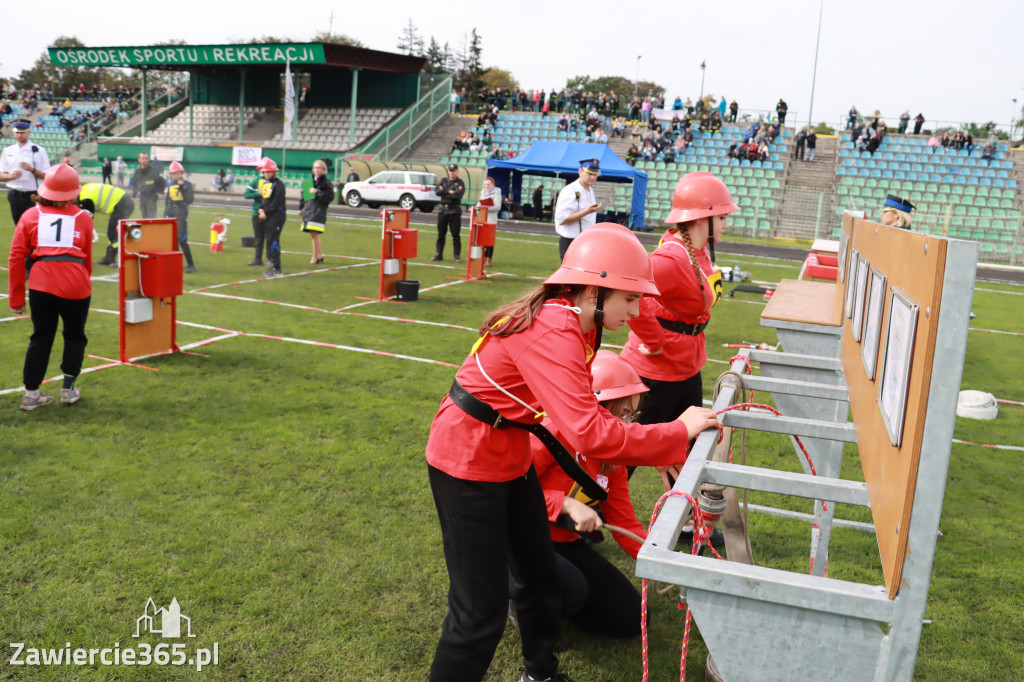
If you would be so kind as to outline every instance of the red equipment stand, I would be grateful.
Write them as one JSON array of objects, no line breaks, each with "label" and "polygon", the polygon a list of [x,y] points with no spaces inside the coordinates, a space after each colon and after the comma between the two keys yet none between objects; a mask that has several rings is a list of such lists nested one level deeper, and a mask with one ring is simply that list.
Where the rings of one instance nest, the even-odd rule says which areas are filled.
[{"label": "red equipment stand", "polygon": [[181,352],[176,342],[176,297],[182,294],[183,288],[182,252],[177,251],[177,225],[175,219],[150,219],[146,220],[122,220],[119,224],[119,276],[120,360],[127,364],[133,358],[162,353]]},{"label": "red equipment stand", "polygon": [[484,269],[484,249],[495,245],[496,239],[496,225],[487,223],[488,207],[482,206],[475,206],[470,208],[470,236],[468,254],[466,262],[466,279],[474,279],[487,278]]},{"label": "red equipment stand", "polygon": [[230,224],[230,219],[225,217],[225,214],[219,213],[214,215],[214,221],[210,227],[211,231],[210,236],[210,252],[223,252],[224,244],[227,240],[228,225]]},{"label": "red equipment stand", "polygon": [[382,221],[382,233],[380,279],[378,300],[387,300],[395,298],[398,294],[398,282],[406,280],[407,260],[417,256],[418,231],[410,228],[410,209],[386,209],[381,211]]}]

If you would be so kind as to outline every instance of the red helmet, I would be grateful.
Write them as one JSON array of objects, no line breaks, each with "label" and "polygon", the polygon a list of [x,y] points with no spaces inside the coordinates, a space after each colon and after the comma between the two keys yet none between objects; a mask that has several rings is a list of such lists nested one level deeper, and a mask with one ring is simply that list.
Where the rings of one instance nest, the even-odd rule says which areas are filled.
[{"label": "red helmet", "polygon": [[566,252],[561,267],[546,280],[544,284],[581,284],[653,295],[658,295],[648,254],[636,235],[623,226],[611,223],[599,223],[583,231],[581,235],[573,240]]},{"label": "red helmet", "polygon": [[592,377],[592,389],[599,401],[605,401],[650,391],[648,387],[644,385],[635,369],[625,360],[615,353],[607,350],[597,350],[591,367]]},{"label": "red helmet", "polygon": [[718,177],[711,173],[698,171],[689,173],[679,180],[674,191],[672,207],[664,222],[671,224],[681,223],[712,216],[725,215],[739,209],[733,201],[729,189]]},{"label": "red helmet", "polygon": [[270,171],[277,172],[279,169],[275,162],[269,157],[264,157],[260,163],[257,167],[260,172],[265,172]]},{"label": "red helmet", "polygon": [[37,191],[40,196],[52,201],[69,201],[76,198],[79,194],[80,188],[80,182],[78,174],[70,165],[63,163],[52,167],[46,172],[43,182]]},{"label": "red helmet", "polygon": [[185,172],[185,170],[181,163],[175,160],[176,161],[172,161],[169,167],[169,172],[173,173],[176,172]]}]

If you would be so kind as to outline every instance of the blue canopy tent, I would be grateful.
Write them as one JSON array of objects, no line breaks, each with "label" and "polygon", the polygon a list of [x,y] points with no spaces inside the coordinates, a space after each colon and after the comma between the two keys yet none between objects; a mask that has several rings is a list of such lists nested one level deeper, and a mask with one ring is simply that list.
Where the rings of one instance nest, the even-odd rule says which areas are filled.
[{"label": "blue canopy tent", "polygon": [[492,177],[504,196],[511,196],[513,201],[521,203],[522,185],[522,176],[526,174],[539,176],[565,178],[567,183],[577,179],[581,160],[595,158],[599,159],[601,170],[599,181],[612,182],[633,182],[633,192],[628,226],[632,228],[645,228],[644,216],[647,188],[647,174],[629,165],[614,153],[608,145],[576,142],[539,140],[523,153],[509,159],[489,159],[487,163],[487,174]]}]

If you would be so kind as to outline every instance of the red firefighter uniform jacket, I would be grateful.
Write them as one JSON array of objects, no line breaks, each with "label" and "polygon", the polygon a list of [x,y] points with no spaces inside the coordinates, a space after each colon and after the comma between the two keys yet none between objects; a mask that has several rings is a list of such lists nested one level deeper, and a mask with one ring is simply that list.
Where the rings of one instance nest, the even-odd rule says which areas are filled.
[{"label": "red firefighter uniform jacket", "polygon": [[69,256],[83,259],[83,263],[51,260],[39,260],[32,266],[29,286],[31,290],[46,292],[65,299],[78,300],[91,296],[93,221],[89,213],[75,206],[51,207],[33,206],[24,213],[16,228],[9,256],[9,307],[25,306],[26,268],[25,258],[31,256],[34,260],[46,256]]},{"label": "red firefighter uniform jacket", "polygon": [[[534,465],[539,476],[547,508],[552,540],[556,542],[572,542],[580,537],[577,533],[554,524],[560,515],[564,497],[569,496],[591,506],[596,504],[584,495],[577,484],[560,468],[545,446],[534,436],[530,440]],[[602,463],[582,456],[577,458],[582,466],[601,487],[608,491],[608,499],[597,503],[603,517],[607,523],[620,527],[646,538],[646,531],[636,517],[629,491],[627,470],[621,466],[614,466],[609,473],[601,473]],[[635,560],[641,547],[640,543],[629,537],[613,533],[617,543]],[[544,424],[562,441],[561,435],[552,429],[549,423]]]},{"label": "red firefighter uniform jacket", "polygon": [[[720,296],[720,276],[716,275],[706,250],[695,250],[697,259],[705,278],[702,289],[683,243],[672,229],[665,233],[662,243],[651,255],[650,259],[659,296],[644,296],[640,302],[640,314],[628,322],[631,331],[621,356],[633,366],[641,377],[663,381],[683,381],[697,374],[707,360],[704,332],[694,335],[665,330],[657,319],[694,324],[706,323],[711,317],[711,309]],[[661,350],[660,355],[648,356],[639,352],[638,347],[642,343],[651,351]]]},{"label": "red firefighter uniform jacket", "polygon": [[[484,337],[457,372],[456,379],[470,393],[496,410],[508,420],[536,423],[546,413],[553,427],[566,434],[564,443],[572,452],[584,452],[594,459],[634,465],[672,465],[685,460],[685,444],[690,438],[682,421],[654,425],[626,424],[601,408],[592,392],[588,364],[589,347],[577,316],[566,299],[555,299],[545,304],[528,330],[505,337]],[[454,477],[479,481],[504,482],[526,474],[532,463],[529,432],[517,427],[498,429],[467,414],[446,396],[432,423],[425,456],[430,465]],[[528,409],[494,385],[495,384],[533,408]]]}]

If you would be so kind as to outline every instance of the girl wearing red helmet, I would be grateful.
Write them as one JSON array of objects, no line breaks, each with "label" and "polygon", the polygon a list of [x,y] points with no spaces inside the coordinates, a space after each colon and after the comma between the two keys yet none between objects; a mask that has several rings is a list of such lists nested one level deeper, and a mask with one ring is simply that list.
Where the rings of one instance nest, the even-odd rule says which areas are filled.
[{"label": "girl wearing red helmet", "polygon": [[26,211],[17,224],[9,255],[9,306],[15,314],[24,314],[27,267],[32,270],[28,293],[33,329],[25,359],[23,377],[26,393],[21,402],[21,409],[30,410],[53,403],[53,398],[38,391],[44,379],[59,319],[63,322],[64,352],[61,366],[64,377],[60,397],[63,404],[73,404],[80,399],[80,391],[74,384],[81,371],[87,340],[85,328],[91,297],[93,222],[91,215],[77,206],[80,183],[76,171],[68,165],[60,164],[49,169],[33,200],[36,205]]},{"label": "girl wearing red helmet", "polygon": [[[727,227],[726,215],[738,209],[726,185],[710,172],[692,172],[680,179],[675,189],[672,209],[665,220],[670,225],[650,259],[659,294],[643,298],[639,315],[628,323],[631,331],[622,355],[638,372],[650,390],[645,398],[640,422],[644,424],[666,423],[674,420],[690,406],[703,405],[701,370],[707,358],[703,331],[710,319],[712,309],[721,296],[721,274],[714,269],[714,244],[720,240]],[[666,481],[668,488],[673,483],[670,476]]]},{"label": "girl wearing red helmet", "polygon": [[448,611],[431,670],[430,680],[482,680],[505,627],[511,572],[525,665],[524,680],[560,680],[554,649],[560,625],[560,599],[556,564],[549,534],[544,496],[530,455],[529,430],[540,438],[594,500],[608,496],[539,423],[545,415],[572,452],[585,453],[587,458],[630,464],[671,465],[685,458],[685,443],[703,429],[718,425],[711,410],[695,407],[673,423],[650,426],[625,423],[599,407],[592,390],[588,368],[603,329],[615,330],[637,314],[641,296],[656,293],[647,253],[632,232],[615,224],[593,225],[573,241],[560,268],[537,289],[491,313],[433,421],[426,450],[429,479],[441,525],[449,582]]},{"label": "girl wearing red helmet", "polygon": [[[588,458],[582,460],[581,465],[608,493],[608,500],[594,501],[560,468],[548,450],[536,439],[531,439],[534,465],[543,490],[550,523],[549,527],[558,561],[563,614],[581,628],[603,636],[632,637],[640,634],[640,616],[641,596],[630,580],[579,535],[600,529],[605,521],[645,538],[646,531],[636,516],[630,496],[626,468]],[[636,420],[642,395],[648,391],[635,370],[626,361],[612,351],[598,350],[592,363],[593,391],[601,406],[614,416],[629,424]],[[635,561],[642,544],[627,536],[614,534],[619,544]]]},{"label": "girl wearing red helmet", "polygon": [[172,161],[169,168],[170,181],[167,187],[165,203],[164,216],[176,219],[177,223],[177,235],[179,248],[183,252],[186,262],[185,273],[192,273],[196,272],[188,240],[188,218],[189,206],[194,200],[194,188],[191,182],[184,179],[185,169],[179,161]]}]

